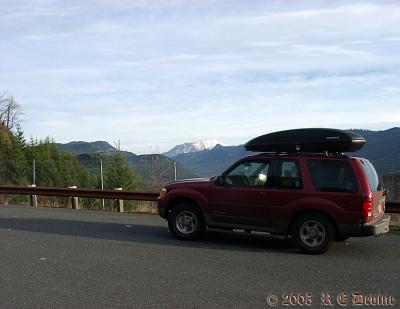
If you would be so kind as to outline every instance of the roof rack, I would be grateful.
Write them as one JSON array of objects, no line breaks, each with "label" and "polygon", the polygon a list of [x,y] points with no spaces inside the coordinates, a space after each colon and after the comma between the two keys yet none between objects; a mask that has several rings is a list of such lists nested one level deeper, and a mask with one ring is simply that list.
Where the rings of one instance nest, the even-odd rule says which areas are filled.
[{"label": "roof rack", "polygon": [[254,157],[263,156],[294,156],[300,157],[298,156],[319,157],[330,157],[349,158],[348,154],[342,153],[322,152],[262,152],[264,153],[260,153],[253,155]]},{"label": "roof rack", "polygon": [[244,146],[247,151],[261,152],[266,153],[272,152],[287,153],[305,153],[332,154],[343,153],[354,152],[362,148],[366,142],[365,138],[360,135],[353,132],[335,129],[319,128],[307,128],[305,129],[298,129],[282,131],[266,134],[255,138],[247,142]]}]

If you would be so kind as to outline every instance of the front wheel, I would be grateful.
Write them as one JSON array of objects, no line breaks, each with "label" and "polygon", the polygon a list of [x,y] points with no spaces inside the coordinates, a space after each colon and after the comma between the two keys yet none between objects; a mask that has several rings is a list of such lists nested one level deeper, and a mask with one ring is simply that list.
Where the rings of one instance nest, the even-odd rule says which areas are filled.
[{"label": "front wheel", "polygon": [[169,228],[173,235],[180,239],[187,240],[195,240],[201,238],[202,235],[205,229],[205,227],[201,213],[196,206],[187,203],[183,203],[174,207],[168,217],[168,224]]},{"label": "front wheel", "polygon": [[319,213],[306,213],[299,216],[293,223],[291,231],[292,238],[295,242],[298,248],[303,252],[309,254],[321,254],[327,251],[330,247],[335,238],[334,228],[328,218],[323,215]]}]

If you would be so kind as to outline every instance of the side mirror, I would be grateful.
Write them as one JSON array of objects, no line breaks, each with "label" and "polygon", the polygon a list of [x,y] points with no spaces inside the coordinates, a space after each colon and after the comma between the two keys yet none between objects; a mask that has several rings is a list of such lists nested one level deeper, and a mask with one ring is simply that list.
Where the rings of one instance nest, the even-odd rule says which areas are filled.
[{"label": "side mirror", "polygon": [[215,181],[215,184],[218,185],[224,185],[225,183],[224,178],[222,176],[218,176]]}]

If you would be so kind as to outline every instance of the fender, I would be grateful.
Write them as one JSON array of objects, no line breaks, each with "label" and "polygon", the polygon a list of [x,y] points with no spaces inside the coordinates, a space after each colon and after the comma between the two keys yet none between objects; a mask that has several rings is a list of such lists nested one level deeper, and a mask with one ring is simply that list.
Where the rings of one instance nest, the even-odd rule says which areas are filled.
[{"label": "fender", "polygon": [[201,210],[203,213],[207,208],[207,206],[208,202],[202,194],[198,191],[192,188],[172,188],[166,195],[164,199],[163,203],[167,209],[169,209],[174,201],[174,200],[183,199],[189,199],[194,201]]}]

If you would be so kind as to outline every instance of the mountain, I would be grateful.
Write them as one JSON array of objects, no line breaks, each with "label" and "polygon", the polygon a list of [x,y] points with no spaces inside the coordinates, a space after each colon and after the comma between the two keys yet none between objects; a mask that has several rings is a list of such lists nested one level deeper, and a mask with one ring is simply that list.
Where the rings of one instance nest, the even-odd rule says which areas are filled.
[{"label": "mountain", "polygon": [[211,150],[218,145],[225,146],[227,146],[221,142],[217,140],[205,140],[207,141],[202,141],[195,143],[186,143],[179,145],[176,146],[164,154],[166,156],[171,158],[175,157],[180,154],[192,153],[201,151],[206,150]]},{"label": "mountain", "polygon": [[180,155],[174,157],[175,160],[194,172],[196,174],[202,177],[208,177],[221,174],[222,172],[237,160],[242,157],[248,155],[255,154],[251,152],[247,152],[242,145],[238,146],[222,146],[218,145],[210,150],[205,150],[197,152],[180,154]]},{"label": "mountain", "polygon": [[[376,131],[353,129],[351,130],[364,136],[368,142],[360,151],[350,154],[356,156],[368,158],[373,163],[379,174],[383,175],[400,171],[400,128],[395,127],[384,131]],[[242,144],[241,146],[230,146],[228,147],[218,146],[210,150],[205,150],[193,153],[183,153],[174,157],[175,160],[198,175],[204,177],[208,177],[221,174],[227,168],[237,160],[244,156],[256,154],[252,152],[246,152]]]},{"label": "mountain", "polygon": [[396,172],[400,172],[400,127],[395,127],[390,129],[381,131],[376,131],[352,129],[351,131],[358,133],[365,137],[367,141],[366,145],[359,151],[353,154],[356,156],[364,157],[370,160],[381,175]]},{"label": "mountain", "polygon": [[117,151],[117,149],[107,142],[103,141],[88,142],[80,141],[75,141],[65,144],[57,144],[57,145],[61,150],[65,152],[69,152],[73,153],[77,155],[83,154],[100,152],[103,153],[108,153]]},{"label": "mountain", "polygon": [[166,182],[174,180],[174,162],[176,162],[176,173],[177,179],[187,179],[194,178],[198,177],[194,172],[186,168],[180,163],[173,160],[172,159],[160,154],[149,154],[147,155],[140,155],[132,158],[128,158],[128,162],[130,162],[136,171],[143,177],[150,182],[162,186]]},{"label": "mountain", "polygon": [[[126,151],[121,151],[128,163],[135,169],[135,171],[148,182],[159,186],[168,181],[172,181],[174,178],[174,160],[165,156],[157,154],[147,155],[139,155]],[[56,144],[62,151],[72,153],[77,156],[79,162],[93,172],[98,172],[99,168],[99,155],[100,153],[106,166],[107,162],[107,156],[115,154],[118,150],[105,141],[89,142],[78,141],[65,144]],[[180,163],[176,163],[177,179],[192,178],[198,177],[196,174],[184,167]]]},{"label": "mountain", "polygon": [[[170,180],[173,178],[173,165],[174,159],[177,163],[178,179],[191,178],[198,176],[204,177],[208,177],[221,174],[227,168],[237,160],[244,156],[255,154],[252,152],[246,152],[243,145],[237,146],[223,146],[218,144],[211,149],[207,149],[194,152],[183,152],[174,156],[172,161],[172,159],[162,155],[148,155],[138,156],[129,152],[124,152],[124,154],[132,165],[144,178],[149,180],[154,178],[158,172],[161,179]],[[355,156],[364,157],[370,160],[381,175],[400,172],[400,128],[396,127],[382,131],[375,131],[352,129],[351,130],[364,136],[368,142],[360,151],[350,154]],[[83,142],[77,142],[64,145],[64,148],[71,149],[73,153],[79,154],[86,150],[96,149],[88,153],[94,153],[97,151],[117,151],[111,145],[105,142],[87,143],[87,145]]]}]

